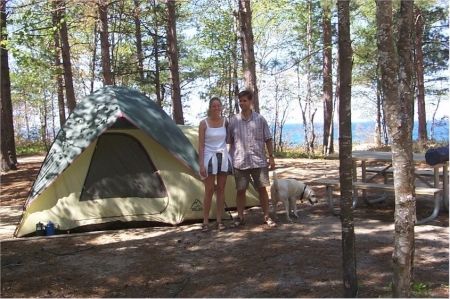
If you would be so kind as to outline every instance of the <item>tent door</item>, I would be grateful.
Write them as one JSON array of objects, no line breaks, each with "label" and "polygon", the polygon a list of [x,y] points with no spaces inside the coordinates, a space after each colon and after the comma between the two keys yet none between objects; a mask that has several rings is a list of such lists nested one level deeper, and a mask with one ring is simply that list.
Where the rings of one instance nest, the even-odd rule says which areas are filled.
[{"label": "tent door", "polygon": [[167,192],[162,180],[155,167],[142,144],[134,137],[124,133],[106,133],[101,135],[98,139],[80,197],[80,201],[85,201],[97,199],[120,198],[135,198],[138,200],[151,200],[167,197]]}]

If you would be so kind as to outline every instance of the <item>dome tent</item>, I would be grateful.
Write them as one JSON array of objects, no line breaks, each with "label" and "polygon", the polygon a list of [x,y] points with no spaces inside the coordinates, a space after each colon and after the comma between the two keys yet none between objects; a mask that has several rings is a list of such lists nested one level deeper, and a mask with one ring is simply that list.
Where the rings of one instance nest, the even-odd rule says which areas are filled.
[{"label": "dome tent", "polygon": [[[81,226],[118,221],[154,221],[172,224],[177,224],[187,220],[202,219],[203,184],[199,178],[198,154],[192,144],[170,117],[152,101],[140,92],[126,88],[109,86],[98,90],[80,101],[58,133],[43,163],[24,206],[24,212],[14,235],[20,237],[34,233],[37,223],[53,222],[61,230],[68,230]],[[256,200],[254,189],[249,195],[250,199]],[[227,189],[235,187],[228,184]],[[211,216],[215,215],[213,206]],[[230,201],[235,202],[235,197]]]}]

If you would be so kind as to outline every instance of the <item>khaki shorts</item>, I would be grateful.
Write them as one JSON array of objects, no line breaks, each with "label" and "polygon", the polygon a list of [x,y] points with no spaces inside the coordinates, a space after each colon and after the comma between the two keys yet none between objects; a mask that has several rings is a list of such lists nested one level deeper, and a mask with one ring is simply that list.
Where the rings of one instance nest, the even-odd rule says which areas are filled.
[{"label": "khaki shorts", "polygon": [[251,175],[252,179],[252,183],[255,189],[257,190],[262,187],[266,187],[270,186],[269,175],[267,166],[262,168],[254,168],[242,170],[238,169],[234,169],[234,173],[236,185],[236,189],[239,191],[242,190],[246,190],[249,184]]}]

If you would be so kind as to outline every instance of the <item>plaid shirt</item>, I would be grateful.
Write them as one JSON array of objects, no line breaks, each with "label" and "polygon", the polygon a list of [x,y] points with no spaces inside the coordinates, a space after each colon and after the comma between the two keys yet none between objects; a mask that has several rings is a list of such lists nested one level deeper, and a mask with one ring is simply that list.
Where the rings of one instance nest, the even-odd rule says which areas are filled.
[{"label": "plaid shirt", "polygon": [[253,111],[248,121],[242,118],[241,114],[237,114],[231,117],[228,125],[227,138],[227,143],[231,144],[230,148],[230,152],[233,162],[233,167],[239,169],[245,169],[267,167],[267,162],[265,152],[265,142],[272,139],[271,133],[267,123],[263,116]]}]

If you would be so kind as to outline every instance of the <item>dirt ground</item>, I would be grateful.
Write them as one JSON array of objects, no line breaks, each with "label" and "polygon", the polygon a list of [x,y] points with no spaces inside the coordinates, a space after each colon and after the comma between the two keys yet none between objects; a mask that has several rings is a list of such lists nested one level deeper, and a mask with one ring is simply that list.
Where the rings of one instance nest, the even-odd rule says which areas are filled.
[{"label": "dirt ground", "polygon": [[[277,228],[268,228],[262,224],[262,213],[259,207],[246,210],[247,224],[241,229],[232,228],[222,231],[201,232],[199,223],[182,225],[175,227],[149,227],[30,238],[13,239],[12,235],[21,214],[21,207],[40,166],[41,157],[29,157],[20,159],[19,170],[1,175],[0,217],[1,263],[1,297],[342,297],[341,225],[339,217],[331,215],[325,202],[323,186],[313,186],[320,198],[319,204],[299,203],[300,218],[292,223],[286,221],[282,206],[277,206]],[[393,206],[391,201],[369,206],[361,202],[355,211],[356,252],[359,297],[390,297],[390,283],[392,275],[391,257],[393,248]],[[448,212],[442,210],[438,218],[426,225],[416,226],[416,241],[414,297],[449,297],[449,243]],[[338,178],[338,162],[330,160],[278,159],[280,176],[295,177],[309,183],[321,177]],[[418,200],[418,216],[424,216],[431,213],[431,200]]]}]

